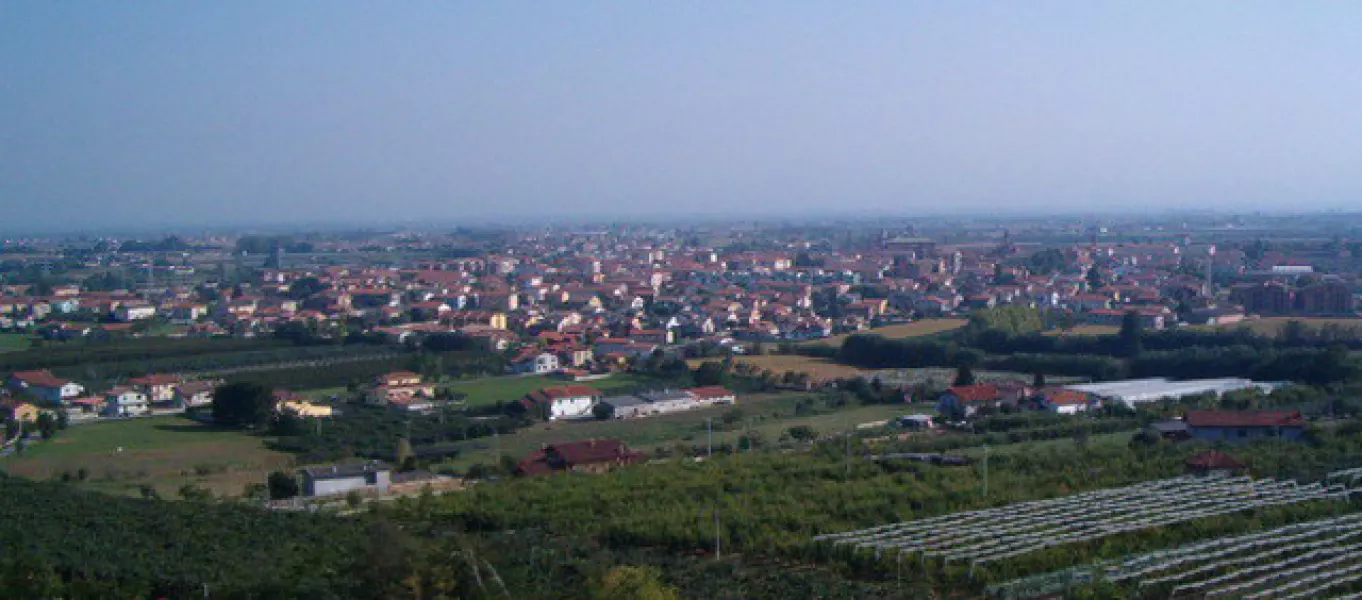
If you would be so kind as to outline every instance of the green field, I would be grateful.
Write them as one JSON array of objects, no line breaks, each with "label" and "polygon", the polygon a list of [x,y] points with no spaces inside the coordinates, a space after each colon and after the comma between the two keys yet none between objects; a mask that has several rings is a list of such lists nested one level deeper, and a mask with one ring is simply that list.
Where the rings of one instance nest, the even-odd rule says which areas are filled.
[{"label": "green field", "polygon": [[[927,336],[954,330],[963,327],[967,321],[961,318],[933,318],[916,321],[909,323],[886,326],[856,333],[878,335],[888,338],[894,339]],[[850,334],[841,334],[822,339],[809,341],[808,344],[825,343],[835,346],[840,346]]]},{"label": "green field", "polygon": [[0,333],[0,352],[21,350],[31,348],[31,336],[20,333]]},{"label": "green field", "polygon": [[[846,430],[859,424],[879,421],[914,412],[931,412],[929,406],[899,404],[863,406],[819,414],[795,416],[795,405],[800,400],[814,396],[800,393],[741,396],[737,406],[742,416],[738,425],[726,428],[720,424],[723,416],[736,407],[722,406],[638,419],[600,421],[543,423],[499,438],[501,455],[518,460],[547,444],[595,438],[621,439],[633,449],[646,452],[678,444],[701,445],[706,443],[706,419],[714,419],[713,444],[735,443],[745,430],[757,430],[766,441],[775,442],[787,428],[799,425],[808,426],[823,434]],[[488,447],[468,450],[449,463],[453,467],[462,468],[479,463],[490,464],[496,462],[497,448],[493,440],[483,440]]]},{"label": "green field", "polygon": [[450,390],[465,394],[464,402],[470,407],[492,405],[499,401],[508,403],[519,399],[529,393],[546,387],[568,385],[582,385],[590,387],[609,395],[615,393],[656,384],[652,379],[628,373],[618,373],[604,379],[575,383],[553,377],[541,376],[497,377],[455,382],[449,385]]},{"label": "green field", "polygon": [[203,424],[177,416],[133,419],[74,425],[60,432],[53,440],[34,442],[23,455],[0,459],[0,469],[12,474],[37,479],[55,478],[67,472],[74,477],[82,467],[89,473],[84,486],[111,493],[136,494],[142,485],[153,485],[163,496],[172,497],[183,484],[191,483],[205,487],[219,494],[239,495],[247,483],[263,483],[269,471],[293,466],[292,456],[265,448],[263,438],[236,431]]}]

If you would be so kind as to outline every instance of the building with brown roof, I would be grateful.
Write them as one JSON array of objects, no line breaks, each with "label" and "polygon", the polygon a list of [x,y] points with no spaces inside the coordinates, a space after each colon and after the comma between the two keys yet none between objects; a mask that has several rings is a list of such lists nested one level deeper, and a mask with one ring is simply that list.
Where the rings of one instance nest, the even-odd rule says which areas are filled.
[{"label": "building with brown roof", "polygon": [[1279,439],[1295,441],[1303,438],[1306,427],[1305,419],[1299,411],[1191,411],[1186,419],[1192,438],[1215,442],[1242,443],[1266,439]]},{"label": "building with brown roof", "polygon": [[537,476],[563,472],[577,472],[600,473],[619,467],[642,462],[647,459],[640,453],[631,451],[622,441],[615,439],[592,439],[548,445],[533,453],[518,463],[516,473],[522,476]]}]

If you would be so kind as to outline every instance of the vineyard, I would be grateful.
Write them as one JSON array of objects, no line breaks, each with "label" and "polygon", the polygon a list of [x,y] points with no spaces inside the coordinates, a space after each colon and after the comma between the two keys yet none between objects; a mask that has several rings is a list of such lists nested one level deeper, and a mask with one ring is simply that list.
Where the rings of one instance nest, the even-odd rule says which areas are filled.
[{"label": "vineyard", "polygon": [[1266,507],[1329,499],[1347,499],[1351,492],[1342,485],[1325,486],[1319,483],[1299,485],[1295,481],[1255,480],[1248,477],[1201,478],[1179,477],[1118,488],[1111,488],[1060,498],[1024,503],[815,537],[815,541],[926,557],[939,557],[946,563],[965,560],[973,567],[1013,558],[1056,546],[1091,541],[1122,533],[1150,529],[1196,519]]},{"label": "vineyard", "polygon": [[1348,591],[1357,592],[1362,576],[1362,514],[1353,514],[1289,525],[1246,535],[1221,538],[1138,555],[1114,562],[1089,565],[1011,582],[995,589],[992,595],[1003,597],[1033,597],[1068,588],[1101,587],[1103,592],[1135,597],[1264,598],[1294,599],[1311,598]]}]

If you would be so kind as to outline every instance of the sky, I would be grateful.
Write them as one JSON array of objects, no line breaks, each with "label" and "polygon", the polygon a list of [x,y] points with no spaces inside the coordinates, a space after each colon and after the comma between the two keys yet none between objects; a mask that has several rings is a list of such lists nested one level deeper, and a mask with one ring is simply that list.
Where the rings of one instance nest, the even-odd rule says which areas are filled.
[{"label": "sky", "polygon": [[462,223],[488,219],[743,217],[821,215],[1003,214],[1201,209],[1291,211],[1357,208],[1362,201],[1362,2],[1110,1],[599,2],[95,1],[3,0],[0,14],[0,227],[40,229],[306,223]]}]

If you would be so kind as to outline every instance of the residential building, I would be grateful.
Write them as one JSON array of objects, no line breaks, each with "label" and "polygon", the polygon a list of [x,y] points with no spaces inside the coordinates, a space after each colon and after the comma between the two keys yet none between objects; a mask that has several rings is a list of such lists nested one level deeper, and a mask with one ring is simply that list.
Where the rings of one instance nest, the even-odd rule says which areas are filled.
[{"label": "residential building", "polygon": [[12,391],[18,393],[27,393],[41,400],[53,403],[63,404],[70,399],[80,396],[85,390],[83,386],[73,381],[57,377],[47,370],[36,370],[32,371],[19,371],[12,374],[6,382],[7,387]]},{"label": "residential building", "polygon": [[579,385],[566,385],[545,388],[528,394],[521,402],[524,407],[544,416],[548,420],[585,418],[592,416],[592,409],[602,396],[600,392],[590,387]]},{"label": "residential building", "polygon": [[539,476],[564,472],[576,472],[599,473],[623,466],[644,462],[646,458],[642,454],[631,451],[622,441],[614,439],[590,439],[588,440],[547,445],[518,462],[516,473],[522,476]]},{"label": "residential building", "polygon": [[1242,443],[1268,439],[1277,439],[1295,441],[1303,439],[1306,428],[1305,419],[1299,411],[1246,411],[1242,412],[1220,411],[1190,411],[1186,419],[1192,437],[1200,440],[1229,443]]},{"label": "residential building", "polygon": [[149,402],[156,404],[173,403],[175,399],[175,387],[181,383],[181,378],[175,375],[163,374],[152,374],[141,377],[129,379],[128,384],[144,394]]},{"label": "residential building", "polygon": [[303,496],[312,497],[346,494],[352,491],[376,493],[386,493],[391,485],[392,468],[380,462],[367,462],[362,464],[336,465],[304,468],[300,470],[303,483]]},{"label": "residential building", "polygon": [[105,415],[123,417],[144,415],[150,413],[150,406],[146,394],[131,386],[117,386],[104,393]]}]

